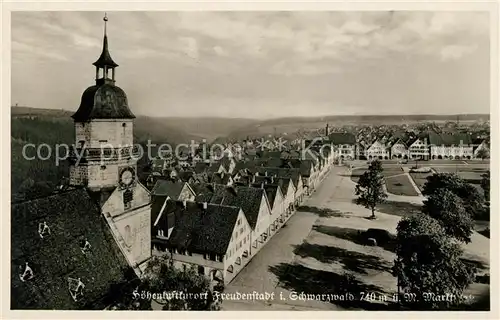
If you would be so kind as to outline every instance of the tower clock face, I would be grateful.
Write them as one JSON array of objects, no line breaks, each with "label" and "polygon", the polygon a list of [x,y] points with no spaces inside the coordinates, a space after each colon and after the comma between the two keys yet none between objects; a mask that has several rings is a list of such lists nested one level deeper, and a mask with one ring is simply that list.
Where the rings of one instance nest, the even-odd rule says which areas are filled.
[{"label": "tower clock face", "polygon": [[120,183],[123,185],[127,186],[131,184],[134,180],[135,176],[133,168],[124,168],[126,169],[122,170],[120,178]]}]

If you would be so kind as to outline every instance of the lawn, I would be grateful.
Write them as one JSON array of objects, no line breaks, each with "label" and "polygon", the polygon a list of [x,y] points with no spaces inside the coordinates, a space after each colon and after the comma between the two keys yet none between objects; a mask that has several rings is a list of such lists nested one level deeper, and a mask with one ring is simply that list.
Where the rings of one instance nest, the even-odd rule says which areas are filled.
[{"label": "lawn", "polygon": [[468,182],[472,184],[477,188],[478,188],[482,191],[480,184],[482,179],[481,175],[485,173],[488,169],[484,167],[476,167],[472,166],[462,167],[456,167],[450,166],[444,167],[434,166],[433,169],[440,173],[456,173],[460,177]]},{"label": "lawn", "polygon": [[398,195],[411,196],[418,196],[417,192],[411,183],[407,175],[403,174],[385,178],[386,182],[387,191],[392,194]]},{"label": "lawn", "polygon": [[[388,168],[384,168],[383,173],[383,174],[385,178],[403,173],[403,172],[402,168],[398,167],[390,167]],[[351,176],[351,180],[356,183],[358,182],[359,178],[368,168],[359,168],[353,170]]]},{"label": "lawn", "polygon": [[426,173],[410,172],[409,175],[411,176],[413,180],[420,190],[421,192],[423,189],[423,187],[427,181],[427,177],[433,175],[433,173]]},{"label": "lawn", "polygon": [[422,206],[420,205],[407,202],[387,201],[377,205],[376,210],[380,212],[392,215],[403,217],[411,216],[416,214],[420,214]]}]

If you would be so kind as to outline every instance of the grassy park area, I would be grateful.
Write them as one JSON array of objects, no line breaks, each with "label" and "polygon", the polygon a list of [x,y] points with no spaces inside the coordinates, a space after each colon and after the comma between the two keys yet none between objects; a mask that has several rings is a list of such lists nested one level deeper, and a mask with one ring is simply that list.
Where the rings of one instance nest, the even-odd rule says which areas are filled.
[{"label": "grassy park area", "polygon": [[481,175],[485,173],[489,169],[483,166],[479,167],[479,166],[470,165],[468,166],[432,166],[435,171],[439,173],[456,173],[460,177],[468,182],[472,184],[482,192],[480,185],[482,179]]},{"label": "grassy park area", "polygon": [[423,186],[424,186],[427,180],[427,176],[428,177],[434,174],[432,173],[424,173],[414,172],[410,172],[409,174],[412,178],[413,180],[420,190],[421,191],[423,190]]},{"label": "grassy park area", "polygon": [[417,192],[406,174],[402,174],[400,175],[391,176],[385,178],[387,190],[390,194],[409,196],[418,196]]}]

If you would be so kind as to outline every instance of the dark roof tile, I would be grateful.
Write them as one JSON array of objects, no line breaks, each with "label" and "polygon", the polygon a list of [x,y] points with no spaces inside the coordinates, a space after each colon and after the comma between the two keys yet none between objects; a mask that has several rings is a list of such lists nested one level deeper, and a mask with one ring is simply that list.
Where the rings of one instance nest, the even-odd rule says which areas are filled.
[{"label": "dark roof tile", "polygon": [[205,210],[202,203],[186,202],[186,207],[182,208],[178,206],[174,212],[175,217],[173,230],[168,241],[168,246],[187,251],[199,253],[212,253],[222,255],[226,253],[240,210],[240,208],[231,206],[208,204]]},{"label": "dark roof tile", "polygon": [[[11,210],[12,227],[11,232],[11,305],[12,309],[97,309],[106,307],[105,299],[111,287],[126,280],[125,273],[131,270],[115,241],[107,224],[98,207],[85,189],[78,188],[39,199],[13,204]],[[80,278],[84,285],[83,296],[77,303],[73,300],[68,290],[68,277],[76,279]],[[27,262],[35,277],[23,283],[19,277],[19,271]],[[51,232],[42,239],[39,234],[39,228],[45,222]],[[80,251],[86,239],[92,247],[87,254]]]},{"label": "dark roof tile", "polygon": [[263,189],[241,186],[228,186],[216,184],[194,184],[193,189],[196,194],[195,200],[198,202],[204,202],[238,207],[242,209],[252,229],[254,229],[256,225],[262,199],[265,194]]}]

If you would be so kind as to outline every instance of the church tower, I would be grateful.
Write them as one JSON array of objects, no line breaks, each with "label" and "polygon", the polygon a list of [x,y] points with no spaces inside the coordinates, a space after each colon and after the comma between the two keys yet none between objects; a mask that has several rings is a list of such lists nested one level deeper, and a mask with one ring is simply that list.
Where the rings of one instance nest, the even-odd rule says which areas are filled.
[{"label": "church tower", "polygon": [[95,84],[87,88],[83,93],[79,108],[72,116],[75,125],[76,143],[70,158],[70,185],[85,187],[100,207],[103,215],[111,229],[115,239],[130,264],[139,276],[142,269],[151,255],[151,209],[149,191],[137,180],[137,152],[133,145],[133,121],[135,117],[129,108],[127,97],[124,91],[115,84],[115,71],[118,66],[111,57],[109,52],[106,26],[108,19],[105,14],[104,19],[104,35],[102,53],[94,64],[96,73]]},{"label": "church tower", "polygon": [[76,139],[74,161],[70,168],[70,185],[85,186],[91,190],[96,191],[120,184],[124,186],[132,184],[136,179],[136,162],[133,147],[133,121],[135,117],[129,108],[126,94],[122,89],[115,85],[115,78],[117,65],[112,59],[108,49],[108,41],[106,31],[107,16],[105,18],[103,48],[100,57],[93,63],[96,71],[95,85],[91,86],[84,91],[79,108],[73,116],[75,127]]}]

